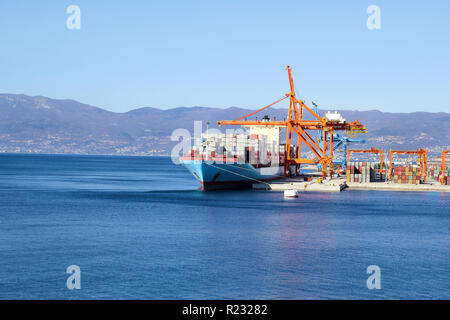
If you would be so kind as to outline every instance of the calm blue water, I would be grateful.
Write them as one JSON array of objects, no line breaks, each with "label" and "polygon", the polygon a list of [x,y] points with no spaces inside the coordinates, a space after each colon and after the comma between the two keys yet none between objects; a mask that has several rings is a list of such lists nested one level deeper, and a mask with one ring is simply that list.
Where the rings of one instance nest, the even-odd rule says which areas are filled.
[{"label": "calm blue water", "polygon": [[[349,191],[338,194],[316,193],[301,194],[298,199],[284,200],[281,193],[257,191],[202,192],[197,190],[198,184],[186,170],[171,163],[169,158],[82,156],[0,155],[0,298],[5,299],[131,299],[299,299],[450,298],[450,194],[432,193]],[[81,267],[81,290],[67,290],[66,285],[66,267],[73,264]],[[381,290],[368,290],[366,286],[366,267],[377,264],[381,269]]]}]

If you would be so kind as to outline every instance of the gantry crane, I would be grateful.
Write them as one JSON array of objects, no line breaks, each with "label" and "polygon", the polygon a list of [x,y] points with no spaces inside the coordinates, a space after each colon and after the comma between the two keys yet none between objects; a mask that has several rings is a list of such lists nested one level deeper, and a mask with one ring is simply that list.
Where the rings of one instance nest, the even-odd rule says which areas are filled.
[{"label": "gantry crane", "polygon": [[408,150],[390,150],[389,159],[389,180],[392,180],[392,158],[394,154],[419,155],[420,169],[420,174],[424,182],[426,180],[427,162],[427,150],[425,149],[419,149],[414,151]]},{"label": "gantry crane", "polygon": [[[344,170],[345,170],[348,162],[348,157],[347,152],[348,148],[348,144],[353,143],[365,143],[365,139],[356,139],[348,137],[344,135],[342,135],[336,132],[333,136],[334,144],[334,150],[338,150],[339,147],[342,147],[342,151],[343,157],[344,159],[337,161],[339,160],[333,160],[333,164],[341,165]],[[319,109],[318,105],[314,102],[312,100],[312,103],[314,107],[314,112],[319,115]],[[317,140],[320,144],[322,141],[322,136],[319,131]]]},{"label": "gantry crane", "polygon": [[[271,104],[256,111],[235,120],[228,120],[218,121],[218,125],[243,125],[247,126],[251,125],[266,126],[286,126],[286,132],[284,175],[288,176],[290,165],[313,164],[322,164],[322,178],[326,177],[326,167],[328,166],[330,178],[332,173],[333,149],[334,140],[332,135],[337,131],[343,130],[353,134],[367,132],[366,127],[357,120],[352,122],[331,120],[324,117],[322,118],[302,101],[297,99],[290,66],[286,67],[289,76],[290,92],[283,97]],[[289,98],[289,107],[287,117],[285,121],[249,121],[244,119],[278,103]],[[315,157],[314,159],[301,158],[301,147],[303,142],[313,153]],[[307,130],[317,130],[321,131],[322,137],[322,147],[313,139]],[[291,143],[293,136],[293,132],[297,137],[296,156],[291,157]],[[303,115],[307,112],[312,116],[314,120],[305,120]]]},{"label": "gantry crane", "polygon": [[353,153],[365,153],[380,154],[380,172],[383,172],[383,150],[381,150],[373,147],[370,149],[364,149],[366,150],[360,149],[348,149],[347,152],[347,165],[349,165],[350,154]]},{"label": "gantry crane", "polygon": [[445,184],[445,175],[446,163],[445,165],[446,159],[445,160],[446,154],[450,153],[450,150],[442,150],[442,166],[441,168],[442,172],[441,183],[444,184]]},{"label": "gantry crane", "polygon": [[345,136],[338,133],[335,133],[333,137],[334,142],[335,140],[334,146],[334,150],[336,150],[340,147],[342,147],[342,151],[343,157],[344,159],[337,161],[339,160],[334,160],[333,163],[336,164],[341,165],[345,171],[348,161],[348,144],[351,143],[365,143],[365,139],[356,139]]}]

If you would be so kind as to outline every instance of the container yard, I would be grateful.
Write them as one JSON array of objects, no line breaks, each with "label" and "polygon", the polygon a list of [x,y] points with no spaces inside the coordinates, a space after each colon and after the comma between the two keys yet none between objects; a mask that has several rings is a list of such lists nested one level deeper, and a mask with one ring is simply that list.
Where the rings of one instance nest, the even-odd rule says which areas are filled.
[{"label": "container yard", "polygon": [[340,192],[346,190],[369,190],[402,191],[425,191],[450,192],[450,166],[445,166],[445,159],[444,162],[444,171],[441,163],[428,165],[425,173],[419,164],[409,164],[405,163],[392,166],[392,173],[389,180],[389,168],[384,167],[381,171],[380,162],[369,162],[363,161],[349,162],[345,171],[345,180],[338,171],[332,178],[328,178],[323,181],[320,177],[320,172],[311,173],[283,179],[278,181],[267,183],[254,183],[253,189],[279,191],[292,189],[297,191]]}]

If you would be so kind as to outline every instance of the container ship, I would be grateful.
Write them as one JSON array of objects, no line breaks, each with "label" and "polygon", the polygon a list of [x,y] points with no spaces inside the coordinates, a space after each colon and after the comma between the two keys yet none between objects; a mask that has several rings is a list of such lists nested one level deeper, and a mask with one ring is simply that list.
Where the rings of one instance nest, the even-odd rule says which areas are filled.
[{"label": "container ship", "polygon": [[[283,177],[285,144],[280,144],[281,126],[260,126],[244,127],[243,133],[221,133],[215,134],[203,133],[200,138],[194,139],[194,144],[189,154],[183,155],[180,159],[181,164],[187,168],[201,184],[201,190],[250,188],[253,183],[277,179]],[[268,122],[272,120],[266,115],[261,122]]]}]

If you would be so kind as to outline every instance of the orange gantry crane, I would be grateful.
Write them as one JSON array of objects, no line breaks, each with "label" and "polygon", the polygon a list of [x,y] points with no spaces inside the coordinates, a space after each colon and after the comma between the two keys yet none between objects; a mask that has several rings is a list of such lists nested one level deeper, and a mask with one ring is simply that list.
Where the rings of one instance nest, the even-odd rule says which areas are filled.
[{"label": "orange gantry crane", "polygon": [[365,153],[380,154],[380,172],[384,171],[383,170],[383,150],[381,150],[373,147],[370,149],[348,149],[347,152],[347,166],[349,166],[350,158],[350,154],[353,153]]},{"label": "orange gantry crane", "polygon": [[444,184],[445,182],[445,175],[446,163],[445,165],[446,159],[446,154],[450,153],[450,150],[442,150],[442,166],[441,168],[442,172],[441,183]]},{"label": "orange gantry crane", "polygon": [[[289,169],[291,165],[296,165],[297,169],[301,164],[322,164],[322,178],[326,177],[327,165],[330,177],[332,173],[333,149],[333,134],[335,131],[344,130],[348,133],[353,134],[367,132],[367,128],[358,121],[349,122],[321,117],[305,104],[303,100],[298,100],[296,94],[290,66],[286,67],[289,76],[290,92],[283,97],[271,104],[256,111],[235,120],[225,120],[217,122],[219,126],[224,125],[233,125],[248,126],[252,125],[265,126],[285,126],[287,131],[286,134],[285,153],[284,174],[289,176]],[[245,119],[284,100],[289,98],[289,107],[287,117],[285,121],[249,121]],[[301,158],[301,150],[302,142],[311,150],[315,157],[314,159]],[[306,130],[318,130],[322,131],[322,147]],[[295,151],[297,150],[295,157],[291,155],[291,145],[293,135],[297,135]],[[304,119],[305,112],[309,114],[314,120],[308,120]]]},{"label": "orange gantry crane", "polygon": [[427,162],[427,150],[425,149],[419,149],[417,150],[390,150],[389,159],[389,180],[392,180],[392,159],[394,154],[415,155],[419,155],[420,163],[420,173],[423,180],[424,181],[426,180]]}]

